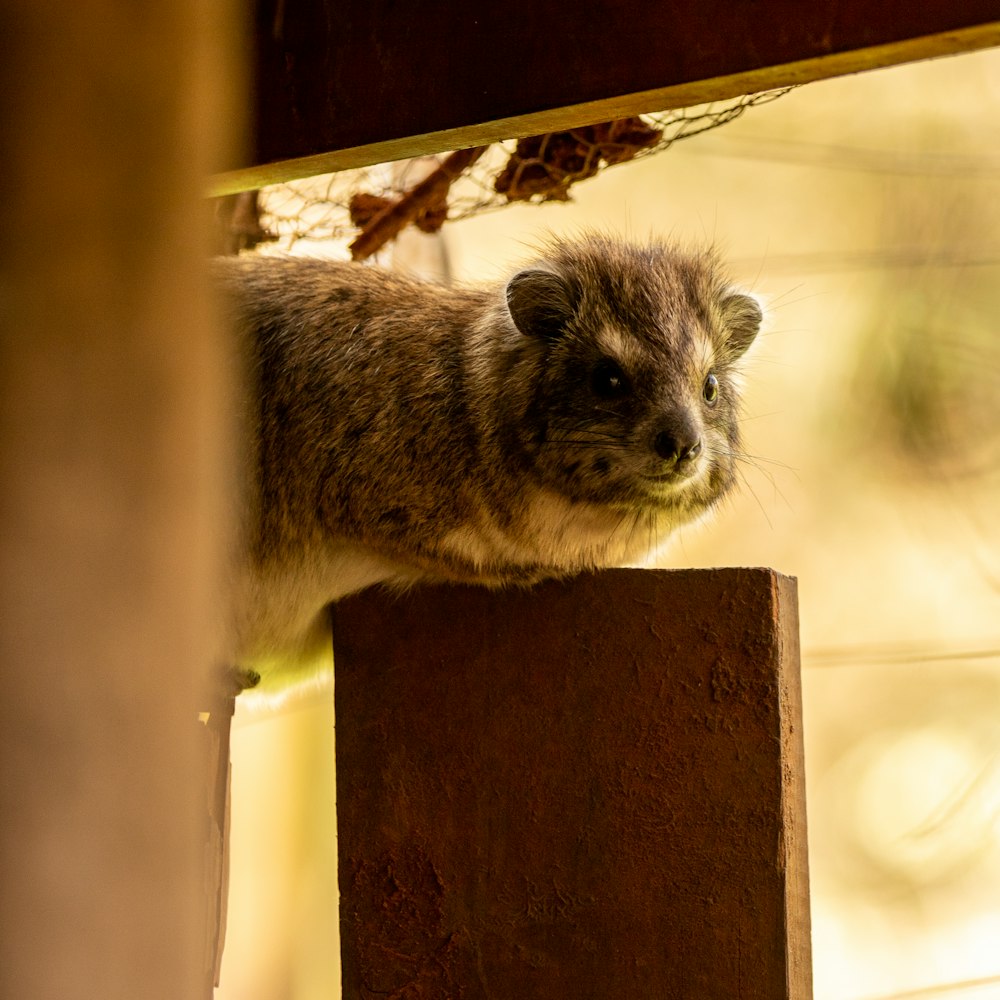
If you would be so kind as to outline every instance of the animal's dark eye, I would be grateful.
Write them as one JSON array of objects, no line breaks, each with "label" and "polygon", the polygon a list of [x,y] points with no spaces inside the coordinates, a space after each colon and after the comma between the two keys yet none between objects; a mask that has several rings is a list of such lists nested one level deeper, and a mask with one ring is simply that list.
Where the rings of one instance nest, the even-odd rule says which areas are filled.
[{"label": "animal's dark eye", "polygon": [[594,393],[601,398],[610,399],[620,398],[628,393],[629,389],[628,379],[618,364],[610,358],[604,358],[596,364],[591,374],[591,388]]},{"label": "animal's dark eye", "polygon": [[703,391],[703,396],[706,402],[709,406],[713,406],[717,402],[719,394],[719,383],[717,377],[713,374],[709,374],[704,382]]}]

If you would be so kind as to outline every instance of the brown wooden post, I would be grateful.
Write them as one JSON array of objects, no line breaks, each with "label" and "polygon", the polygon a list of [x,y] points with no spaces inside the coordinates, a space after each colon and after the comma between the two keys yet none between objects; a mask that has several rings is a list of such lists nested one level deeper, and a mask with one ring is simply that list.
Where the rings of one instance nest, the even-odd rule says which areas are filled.
[{"label": "brown wooden post", "polygon": [[614,571],[502,594],[449,586],[423,588],[399,597],[369,592],[334,608],[342,940],[345,1000],[455,1000],[652,1000],[807,1000],[812,995],[795,581],[768,570]]},{"label": "brown wooden post", "polygon": [[233,107],[220,103],[239,81],[231,61],[235,33],[229,5],[187,0],[10,0],[0,14],[0,188],[4,193],[0,272],[0,996],[14,1000],[183,1000],[206,995],[208,938],[203,901],[205,783],[197,726],[204,680],[220,652],[214,634],[223,619],[220,581],[225,538],[230,364],[209,301],[205,261],[209,235],[202,187],[232,135]]}]

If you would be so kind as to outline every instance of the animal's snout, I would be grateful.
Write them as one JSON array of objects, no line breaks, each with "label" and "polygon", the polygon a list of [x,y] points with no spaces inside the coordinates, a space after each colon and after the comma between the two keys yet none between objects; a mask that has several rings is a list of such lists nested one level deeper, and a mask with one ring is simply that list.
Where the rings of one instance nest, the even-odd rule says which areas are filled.
[{"label": "animal's snout", "polygon": [[658,429],[653,438],[653,450],[666,464],[673,467],[692,462],[702,452],[702,444],[700,430],[691,419],[685,416],[679,416],[670,420]]}]

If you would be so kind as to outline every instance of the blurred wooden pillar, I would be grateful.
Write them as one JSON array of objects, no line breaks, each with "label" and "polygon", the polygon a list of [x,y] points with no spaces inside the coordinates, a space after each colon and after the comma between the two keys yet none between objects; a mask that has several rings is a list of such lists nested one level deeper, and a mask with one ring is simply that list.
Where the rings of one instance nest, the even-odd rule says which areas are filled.
[{"label": "blurred wooden pillar", "polygon": [[219,567],[225,531],[222,503],[229,452],[225,419],[230,371],[202,274],[208,234],[201,187],[233,133],[233,108],[221,100],[238,89],[230,6],[189,0],[10,1],[0,14],[5,57],[0,62],[0,177],[4,200],[0,271],[0,908],[0,997],[63,1000],[179,1000],[205,994],[206,929],[202,885],[205,779],[195,719],[220,617]]},{"label": "blurred wooden pillar", "polygon": [[607,1000],[718,998],[807,1000],[812,994],[795,581],[768,570],[620,571],[498,594],[456,587],[425,588],[398,598],[368,592],[334,608],[341,906],[345,1000],[393,996],[424,1000],[548,1000],[553,997]]}]

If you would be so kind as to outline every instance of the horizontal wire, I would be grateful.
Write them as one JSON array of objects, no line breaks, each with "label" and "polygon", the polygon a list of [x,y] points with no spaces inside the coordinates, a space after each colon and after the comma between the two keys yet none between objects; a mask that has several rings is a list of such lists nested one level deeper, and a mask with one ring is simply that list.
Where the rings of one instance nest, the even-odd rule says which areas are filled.
[{"label": "horizontal wire", "polygon": [[936,647],[934,643],[920,644],[912,642],[908,644],[889,643],[874,645],[848,645],[837,647],[821,647],[803,650],[802,655],[803,666],[807,668],[821,668],[926,663],[942,663],[960,661],[979,661],[1000,659],[1000,645],[974,649],[951,649]]},{"label": "horizontal wire", "polygon": [[896,269],[1000,267],[1000,249],[990,249],[975,254],[950,252],[916,246],[848,252],[825,251],[809,253],[775,255],[727,261],[733,269],[760,269],[763,262],[768,274],[783,272],[788,273],[830,273],[847,271]]},{"label": "horizontal wire", "polygon": [[985,987],[1000,985],[1000,974],[983,978],[958,981],[910,990],[866,998],[866,1000],[918,1000],[918,998],[944,997],[948,994],[981,989]]},{"label": "horizontal wire", "polygon": [[897,175],[1000,178],[1000,156],[969,155],[937,152],[923,150],[908,154],[887,150],[807,142],[799,140],[719,134],[699,144],[685,145],[684,152],[718,157],[748,159]]}]

